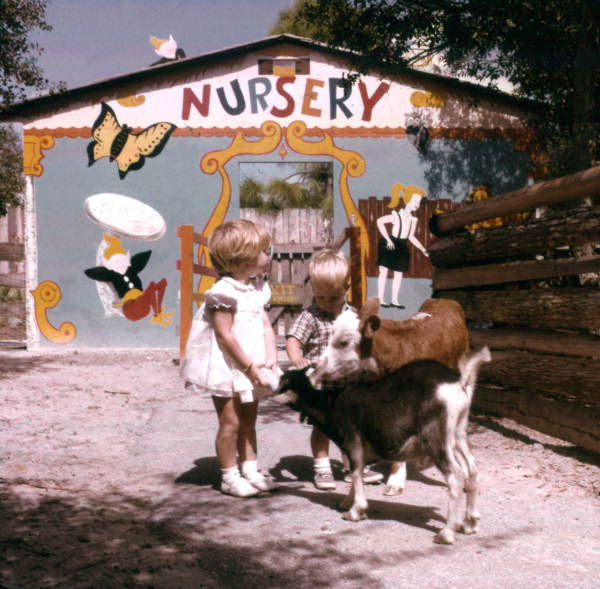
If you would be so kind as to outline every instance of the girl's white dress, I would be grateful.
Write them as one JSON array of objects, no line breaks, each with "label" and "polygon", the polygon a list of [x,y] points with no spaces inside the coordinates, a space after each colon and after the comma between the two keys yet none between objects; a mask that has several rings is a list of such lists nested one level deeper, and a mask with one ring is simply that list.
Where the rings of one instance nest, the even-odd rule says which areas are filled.
[{"label": "girl's white dress", "polygon": [[223,277],[216,282],[210,290],[205,293],[205,302],[195,314],[187,341],[185,358],[181,370],[187,388],[213,396],[226,397],[240,396],[243,400],[248,399],[253,389],[253,385],[234,360],[221,350],[217,342],[212,323],[212,316],[215,311],[227,309],[233,311],[233,323],[232,330],[244,352],[256,364],[264,364],[266,357],[264,319],[264,310],[271,297],[271,290],[265,279],[252,279],[248,286],[229,277]]}]

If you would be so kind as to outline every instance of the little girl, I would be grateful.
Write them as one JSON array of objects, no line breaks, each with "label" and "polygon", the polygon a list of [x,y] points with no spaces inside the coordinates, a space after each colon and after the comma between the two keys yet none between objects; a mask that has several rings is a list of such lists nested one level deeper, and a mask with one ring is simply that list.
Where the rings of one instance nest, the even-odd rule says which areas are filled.
[{"label": "little girl", "polygon": [[[265,370],[277,371],[275,337],[266,308],[271,295],[269,285],[263,277],[267,271],[270,258],[271,237],[262,227],[250,221],[241,219],[224,223],[216,228],[209,241],[208,247],[213,265],[220,275],[219,280],[205,294],[205,302],[195,315],[187,342],[182,371],[186,384],[192,391],[211,395],[220,422],[216,440],[216,451],[222,473],[221,492],[240,497],[249,497],[275,488],[275,484],[257,469],[256,423],[258,403],[254,395],[256,386],[265,386],[272,382]],[[237,461],[238,454],[241,465],[241,473]]]}]

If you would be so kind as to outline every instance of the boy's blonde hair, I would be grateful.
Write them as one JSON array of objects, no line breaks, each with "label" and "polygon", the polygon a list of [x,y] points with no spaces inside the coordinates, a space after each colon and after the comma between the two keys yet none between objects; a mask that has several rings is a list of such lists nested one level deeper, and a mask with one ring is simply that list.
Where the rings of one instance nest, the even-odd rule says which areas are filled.
[{"label": "boy's blonde hair", "polygon": [[254,263],[262,251],[270,247],[272,239],[269,233],[260,225],[246,219],[238,219],[225,222],[216,228],[208,241],[208,247],[212,264],[220,275],[228,275],[238,268]]},{"label": "boy's blonde hair", "polygon": [[323,249],[313,254],[310,259],[309,264],[309,276],[312,284],[319,287],[331,289],[331,290],[348,289],[350,282],[350,268],[348,260],[342,253],[329,249]]}]

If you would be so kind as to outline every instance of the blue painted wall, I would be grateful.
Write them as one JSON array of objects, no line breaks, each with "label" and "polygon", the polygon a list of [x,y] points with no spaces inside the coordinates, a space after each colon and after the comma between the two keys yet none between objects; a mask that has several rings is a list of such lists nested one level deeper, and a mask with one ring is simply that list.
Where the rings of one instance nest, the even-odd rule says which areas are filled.
[{"label": "blue painted wall", "polygon": [[[54,280],[62,289],[62,300],[57,307],[48,311],[48,318],[54,326],[68,320],[76,325],[79,334],[70,347],[177,347],[178,312],[172,325],[165,327],[152,324],[149,316],[136,322],[119,317],[104,318],[104,310],[98,297],[95,281],[84,275],[85,269],[96,265],[96,252],[104,230],[85,216],[82,205],[88,196],[103,192],[113,192],[138,199],[156,209],[165,218],[167,230],[162,240],[146,242],[123,238],[122,245],[133,254],[150,249],[153,253],[147,266],[140,274],[143,284],[167,278],[168,284],[163,305],[165,311],[178,310],[179,274],[175,267],[180,250],[175,228],[181,224],[193,224],[199,231],[203,228],[221,193],[221,179],[218,174],[206,175],[200,170],[200,160],[206,152],[227,148],[232,141],[230,137],[171,137],[162,153],[154,158],[148,158],[140,170],[129,172],[123,181],[119,179],[116,164],[105,158],[88,167],[86,149],[89,139],[56,139],[55,147],[45,151],[43,176],[34,179],[37,211],[39,281]],[[495,194],[525,186],[528,156],[514,150],[510,142],[503,140],[461,140],[433,139],[427,154],[422,157],[408,139],[386,138],[338,138],[333,139],[338,147],[358,152],[366,161],[366,171],[361,177],[349,179],[350,190],[356,203],[363,198],[389,195],[392,184],[415,184],[427,191],[427,198],[449,198],[461,201],[473,186],[487,181]],[[430,293],[430,281],[404,278],[401,292],[407,308],[403,312],[384,310],[385,314],[399,318],[413,313]],[[240,156],[228,162],[227,167],[233,186],[229,219],[239,216],[238,182],[240,161],[282,161],[277,152],[264,156]],[[334,160],[334,232],[337,236],[347,224],[336,186],[342,164]],[[329,161],[328,157],[307,157],[290,151],[285,161]],[[377,295],[376,279],[369,278],[369,296]],[[41,336],[41,346],[56,346]]]}]

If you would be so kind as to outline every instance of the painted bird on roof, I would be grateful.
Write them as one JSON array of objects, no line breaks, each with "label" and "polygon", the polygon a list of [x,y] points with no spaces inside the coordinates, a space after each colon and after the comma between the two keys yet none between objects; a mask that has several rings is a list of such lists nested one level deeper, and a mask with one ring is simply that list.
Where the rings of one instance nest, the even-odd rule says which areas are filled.
[{"label": "painted bird on roof", "polygon": [[151,66],[157,65],[184,58],[186,57],[185,51],[178,47],[176,42],[170,33],[168,40],[158,39],[157,37],[151,36],[149,40],[151,44],[154,48],[155,52],[160,58],[159,60],[151,64]]}]

